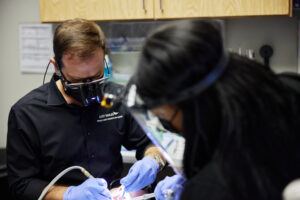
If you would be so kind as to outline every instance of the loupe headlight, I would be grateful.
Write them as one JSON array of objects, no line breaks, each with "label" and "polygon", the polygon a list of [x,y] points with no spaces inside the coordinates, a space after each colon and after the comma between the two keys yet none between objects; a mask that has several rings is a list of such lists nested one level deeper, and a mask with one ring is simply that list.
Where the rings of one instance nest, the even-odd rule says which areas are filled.
[{"label": "loupe headlight", "polygon": [[60,66],[58,61],[55,57],[56,62],[58,65],[57,76],[61,79],[65,93],[78,101],[84,105],[82,106],[87,106],[91,104],[89,103],[95,102],[100,103],[103,97],[104,91],[103,92],[104,85],[107,80],[111,78],[111,71],[108,69],[106,61],[104,60],[105,67],[107,71],[108,72],[106,77],[102,77],[98,79],[94,80],[84,80],[83,82],[79,83],[72,83],[67,80],[64,76],[61,70],[61,66]]},{"label": "loupe headlight", "polygon": [[61,80],[66,94],[72,97],[83,104],[85,106],[87,106],[91,104],[89,103],[95,102],[100,103],[103,97],[103,89],[104,83],[111,77],[102,77],[96,80],[83,82],[81,83],[71,83],[65,79],[63,75],[59,69],[57,73]]}]

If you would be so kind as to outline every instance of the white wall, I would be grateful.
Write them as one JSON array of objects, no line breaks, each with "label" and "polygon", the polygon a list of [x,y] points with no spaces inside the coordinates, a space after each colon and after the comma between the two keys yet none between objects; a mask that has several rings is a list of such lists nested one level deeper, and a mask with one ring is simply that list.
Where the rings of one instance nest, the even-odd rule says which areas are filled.
[{"label": "white wall", "polygon": [[[23,23],[39,23],[39,0],[0,0],[0,71],[0,90],[1,94],[0,103],[0,147],[6,147],[7,120],[10,107],[20,98],[31,90],[41,85],[44,74],[25,74],[20,72],[19,57],[18,24]],[[291,18],[276,17],[276,18],[238,18],[226,20],[226,32],[227,46],[233,48],[238,48],[238,47],[255,49],[258,57],[258,50],[262,44],[267,43],[273,46],[275,51],[270,64],[274,66],[276,71],[296,71],[297,67],[297,50],[298,46],[297,33],[297,19]]]},{"label": "white wall", "polygon": [[20,72],[19,57],[18,25],[21,23],[39,23],[39,0],[0,0],[0,71],[0,112],[0,147],[6,147],[7,120],[10,107],[20,98],[34,88],[35,88],[42,84],[43,74],[25,74]]},{"label": "white wall", "polygon": [[262,45],[267,44],[271,45],[274,49],[274,53],[270,60],[270,64],[273,69],[277,72],[287,71],[291,71],[296,72],[298,67],[298,18],[280,17],[263,17],[258,18],[232,18],[226,20],[226,31],[227,47],[236,50],[240,47],[243,49],[255,49],[255,55],[257,60],[263,62],[262,58],[259,54],[259,50]]}]

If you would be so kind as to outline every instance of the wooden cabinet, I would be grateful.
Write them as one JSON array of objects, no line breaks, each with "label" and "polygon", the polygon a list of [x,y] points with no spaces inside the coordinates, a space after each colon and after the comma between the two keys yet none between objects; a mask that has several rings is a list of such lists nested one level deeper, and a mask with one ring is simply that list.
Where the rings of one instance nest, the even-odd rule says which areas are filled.
[{"label": "wooden cabinet", "polygon": [[40,14],[41,22],[57,22],[73,18],[84,18],[96,21],[117,20],[136,20],[159,19],[174,19],[185,18],[208,17],[226,17],[249,16],[291,16],[292,0],[40,0]]},{"label": "wooden cabinet", "polygon": [[40,0],[40,18],[41,22],[57,22],[62,21],[67,19],[78,18],[83,18],[96,21],[115,20],[121,20],[144,19],[154,19],[153,10],[153,0]]},{"label": "wooden cabinet", "polygon": [[206,17],[225,17],[248,16],[269,16],[282,15],[289,16],[291,12],[292,0],[155,0],[155,12],[154,17],[158,19],[168,19],[183,18]]}]

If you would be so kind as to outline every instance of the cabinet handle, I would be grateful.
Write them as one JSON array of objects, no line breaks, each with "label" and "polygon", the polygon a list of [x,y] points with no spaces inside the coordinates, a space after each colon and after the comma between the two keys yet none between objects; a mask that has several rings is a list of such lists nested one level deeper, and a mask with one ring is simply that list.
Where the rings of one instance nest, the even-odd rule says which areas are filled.
[{"label": "cabinet handle", "polygon": [[160,9],[162,13],[164,10],[162,6],[162,0],[160,0]]},{"label": "cabinet handle", "polygon": [[146,13],[147,11],[145,4],[145,0],[143,0],[143,9]]}]

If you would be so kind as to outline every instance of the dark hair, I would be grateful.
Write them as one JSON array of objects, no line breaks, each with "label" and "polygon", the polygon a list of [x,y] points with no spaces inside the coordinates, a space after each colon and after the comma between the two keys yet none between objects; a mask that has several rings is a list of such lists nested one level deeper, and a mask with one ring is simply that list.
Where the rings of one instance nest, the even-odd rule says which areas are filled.
[{"label": "dark hair", "polygon": [[53,42],[53,47],[56,63],[57,61],[58,66],[63,67],[62,58],[63,54],[69,53],[81,57],[85,57],[90,56],[93,51],[98,47],[100,47],[105,51],[105,37],[103,32],[99,26],[95,23],[84,19],[80,19],[76,19],[66,20],[57,27],[55,31]]},{"label": "dark hair", "polygon": [[[218,80],[203,92],[177,103],[183,112],[183,134],[186,140],[184,159],[184,171],[187,178],[191,178],[201,170],[206,164],[212,160],[216,162],[223,178],[235,197],[242,199],[281,199],[281,191],[288,182],[300,175],[299,143],[300,105],[299,96],[287,88],[271,70],[256,62],[234,54],[230,54],[230,59],[225,71]],[[137,71],[133,79],[142,98],[151,98],[155,99],[164,98],[171,94],[177,94],[202,80],[213,70],[223,54],[223,46],[219,26],[216,21],[198,20],[187,20],[166,25],[158,29],[148,37],[141,55]]]}]

